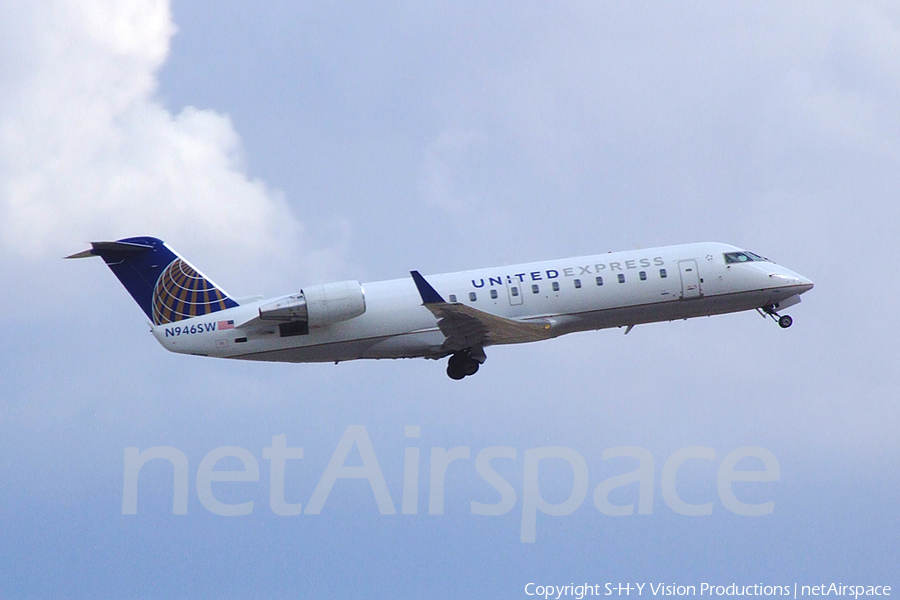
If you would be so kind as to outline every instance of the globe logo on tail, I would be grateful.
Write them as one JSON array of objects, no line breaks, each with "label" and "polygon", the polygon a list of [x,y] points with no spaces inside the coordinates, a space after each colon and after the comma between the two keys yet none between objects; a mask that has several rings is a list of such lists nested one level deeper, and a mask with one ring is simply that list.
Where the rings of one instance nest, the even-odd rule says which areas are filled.
[{"label": "globe logo on tail", "polygon": [[229,307],[226,295],[181,258],[176,258],[160,276],[153,290],[152,307],[152,318],[155,325],[166,324],[219,311]]}]

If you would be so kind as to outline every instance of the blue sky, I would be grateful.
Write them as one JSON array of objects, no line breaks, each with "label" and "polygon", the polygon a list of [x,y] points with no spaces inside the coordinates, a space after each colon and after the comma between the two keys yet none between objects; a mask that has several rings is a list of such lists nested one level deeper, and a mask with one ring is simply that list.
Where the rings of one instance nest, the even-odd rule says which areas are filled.
[{"label": "blue sky", "polygon": [[[0,5],[0,265],[0,327],[5,341],[0,369],[0,596],[14,598],[525,597],[525,584],[632,582],[898,585],[895,510],[898,496],[896,279],[892,271],[900,133],[898,116],[900,12],[884,3],[752,4],[737,5],[396,3],[377,6],[67,1]],[[401,278],[412,268],[428,273],[702,240],[730,242],[765,255],[815,280],[787,331],[751,313],[582,334],[531,345],[493,349],[478,376],[450,382],[441,363],[422,360],[309,365],[247,364],[167,354],[148,334],[143,315],[100,261],[61,261],[88,242],[136,235],[160,236],[235,296],[288,293],[312,282]],[[348,427],[363,425],[398,515],[382,515],[367,480],[338,479],[319,515],[276,516],[270,508],[269,465],[262,450],[281,434],[305,456],[286,465],[285,498],[306,507]],[[521,543],[526,457],[543,448],[568,448],[584,458],[588,473],[587,496],[570,515],[537,515],[535,543]],[[594,508],[594,491],[603,480],[635,469],[636,460],[602,458],[604,450],[623,446],[646,449],[654,461],[652,514],[611,517]],[[728,511],[717,493],[717,471],[726,454],[746,446],[766,449],[779,461],[779,481],[735,484],[735,494],[745,503],[775,502],[772,515],[745,518]],[[201,503],[195,484],[203,456],[220,447],[243,447],[259,463],[259,481],[212,484],[220,501],[255,503],[246,517],[216,516]],[[189,465],[188,514],[172,515],[172,468],[158,461],[141,470],[137,514],[122,514],[124,449],[159,446],[183,451]],[[713,503],[712,515],[691,517],[674,512],[663,497],[661,474],[671,455],[690,447],[712,448],[714,460],[690,459],[678,472],[677,491],[688,503]],[[515,452],[491,463],[517,494],[512,509],[498,517],[472,514],[470,502],[497,503],[501,495],[476,472],[477,453],[496,445]],[[558,457],[540,462],[539,493],[551,505],[564,502],[577,479],[568,463]],[[428,514],[432,449],[467,447],[471,458],[450,463],[444,480],[444,514]],[[400,514],[406,448],[420,451],[418,514]],[[614,504],[638,504],[636,484],[609,494]],[[420,438],[405,438],[406,425],[420,425]],[[364,464],[355,447],[345,465]]]}]

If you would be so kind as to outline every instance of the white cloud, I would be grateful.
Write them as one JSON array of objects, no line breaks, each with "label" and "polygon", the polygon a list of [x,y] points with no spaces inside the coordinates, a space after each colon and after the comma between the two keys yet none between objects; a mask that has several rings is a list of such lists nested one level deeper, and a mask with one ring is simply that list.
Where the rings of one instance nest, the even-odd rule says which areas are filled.
[{"label": "white cloud", "polygon": [[421,193],[429,203],[449,213],[462,213],[467,214],[481,203],[477,195],[456,190],[459,178],[457,171],[462,170],[457,166],[463,162],[466,155],[472,154],[475,147],[485,145],[486,135],[476,131],[462,131],[446,130],[439,133],[427,146],[422,167],[423,177],[420,186]]},{"label": "white cloud", "polygon": [[228,116],[188,106],[174,115],[156,99],[157,72],[167,57],[169,42],[175,30],[167,0],[70,0],[0,7],[0,35],[5,38],[4,81],[0,89],[0,247],[5,253],[34,260],[79,250],[85,241],[137,235],[156,235],[181,248],[193,246],[204,252],[225,252],[230,259],[258,265],[262,257],[277,264],[298,256],[303,227],[290,211],[282,195],[244,173],[240,140]]}]

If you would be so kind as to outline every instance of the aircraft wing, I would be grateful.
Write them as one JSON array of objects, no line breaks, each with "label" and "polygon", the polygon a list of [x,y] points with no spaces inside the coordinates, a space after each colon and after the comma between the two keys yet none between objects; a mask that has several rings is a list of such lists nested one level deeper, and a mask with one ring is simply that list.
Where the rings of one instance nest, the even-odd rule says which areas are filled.
[{"label": "aircraft wing", "polygon": [[446,338],[444,345],[445,350],[454,352],[478,346],[518,343],[542,340],[552,337],[550,320],[519,321],[491,314],[461,303],[447,303],[418,271],[410,271],[424,304],[438,320],[438,327]]}]

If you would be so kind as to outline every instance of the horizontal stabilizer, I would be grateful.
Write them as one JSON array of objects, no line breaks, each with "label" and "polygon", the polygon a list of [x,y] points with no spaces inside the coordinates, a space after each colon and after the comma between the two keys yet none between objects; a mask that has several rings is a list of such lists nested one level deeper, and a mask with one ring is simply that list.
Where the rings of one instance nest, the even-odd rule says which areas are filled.
[{"label": "horizontal stabilizer", "polygon": [[130,242],[105,242],[91,242],[92,248],[81,252],[64,257],[67,259],[84,258],[95,256],[99,256],[104,253],[112,254],[115,253],[130,253],[141,252],[153,249],[153,246],[147,244]]}]

